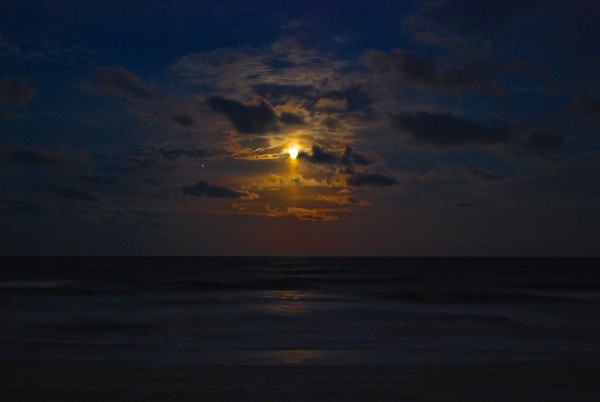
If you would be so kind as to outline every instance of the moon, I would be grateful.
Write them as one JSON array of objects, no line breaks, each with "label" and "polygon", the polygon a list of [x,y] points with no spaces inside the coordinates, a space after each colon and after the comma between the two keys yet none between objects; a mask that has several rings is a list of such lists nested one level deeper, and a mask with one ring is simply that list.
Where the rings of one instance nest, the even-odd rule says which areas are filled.
[{"label": "moon", "polygon": [[289,148],[288,152],[291,159],[295,160],[297,157],[299,153],[299,148],[296,146],[292,146],[294,147]]}]

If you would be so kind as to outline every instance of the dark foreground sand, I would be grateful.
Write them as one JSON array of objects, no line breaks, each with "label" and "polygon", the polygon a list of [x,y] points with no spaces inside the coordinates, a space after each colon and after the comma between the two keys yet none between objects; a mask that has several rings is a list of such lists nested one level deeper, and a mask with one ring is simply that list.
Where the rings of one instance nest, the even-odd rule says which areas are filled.
[{"label": "dark foreground sand", "polygon": [[588,360],[460,366],[342,367],[172,366],[94,363],[0,361],[0,401],[234,401],[307,401],[330,400],[359,401],[422,401],[600,401],[600,361]]}]

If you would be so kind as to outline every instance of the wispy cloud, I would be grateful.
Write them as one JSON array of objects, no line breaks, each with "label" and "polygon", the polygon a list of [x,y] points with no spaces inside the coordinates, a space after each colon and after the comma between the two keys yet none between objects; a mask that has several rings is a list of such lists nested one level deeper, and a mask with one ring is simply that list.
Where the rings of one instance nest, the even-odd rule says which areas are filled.
[{"label": "wispy cloud", "polygon": [[332,213],[341,212],[341,209],[321,208],[316,208],[312,209],[308,208],[290,207],[283,209],[274,208],[267,206],[267,215],[271,217],[283,217],[292,216],[300,220],[309,221],[334,221],[340,218]]},{"label": "wispy cloud", "polygon": [[127,70],[119,66],[112,66],[110,67],[96,67],[94,71],[95,75],[89,83],[94,89],[100,93],[104,93],[130,100],[150,100],[158,98],[149,87],[141,81],[139,77]]},{"label": "wispy cloud", "polygon": [[204,181],[200,181],[193,185],[182,187],[181,191],[184,195],[196,197],[222,198],[229,199],[253,199],[258,197],[257,193],[234,190],[230,188],[211,184]]}]

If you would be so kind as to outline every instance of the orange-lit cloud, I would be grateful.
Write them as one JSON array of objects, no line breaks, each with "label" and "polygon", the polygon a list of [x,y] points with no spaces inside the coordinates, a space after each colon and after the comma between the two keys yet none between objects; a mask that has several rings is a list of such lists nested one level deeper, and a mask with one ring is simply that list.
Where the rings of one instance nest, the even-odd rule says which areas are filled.
[{"label": "orange-lit cloud", "polygon": [[300,220],[311,221],[331,221],[338,220],[339,216],[333,214],[336,213],[347,212],[348,210],[325,208],[316,208],[312,209],[308,208],[291,207],[287,207],[284,209],[274,208],[267,205],[266,211],[267,216],[272,217],[280,217],[293,216]]}]

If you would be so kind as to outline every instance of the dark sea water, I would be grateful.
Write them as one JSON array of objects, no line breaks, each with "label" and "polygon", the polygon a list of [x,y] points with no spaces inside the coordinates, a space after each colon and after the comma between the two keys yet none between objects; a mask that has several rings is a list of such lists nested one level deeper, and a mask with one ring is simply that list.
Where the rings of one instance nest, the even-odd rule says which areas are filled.
[{"label": "dark sea water", "polygon": [[38,360],[76,360],[168,364],[277,365],[375,365],[483,363],[600,357],[600,268],[599,259],[466,258],[235,258],[7,258],[0,272],[0,358]]}]

